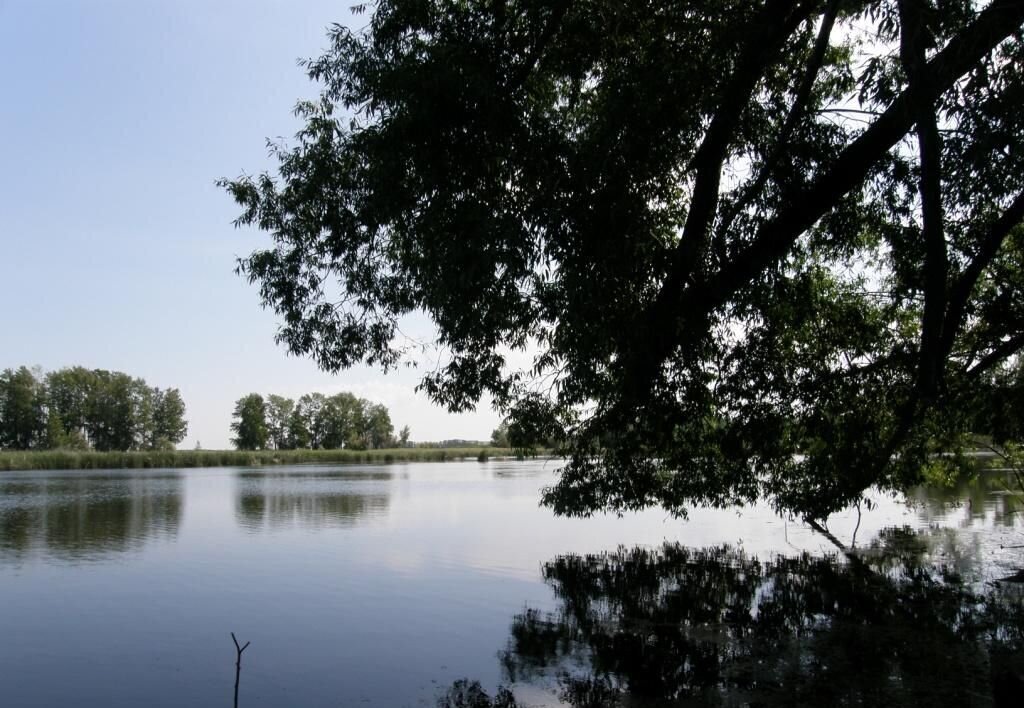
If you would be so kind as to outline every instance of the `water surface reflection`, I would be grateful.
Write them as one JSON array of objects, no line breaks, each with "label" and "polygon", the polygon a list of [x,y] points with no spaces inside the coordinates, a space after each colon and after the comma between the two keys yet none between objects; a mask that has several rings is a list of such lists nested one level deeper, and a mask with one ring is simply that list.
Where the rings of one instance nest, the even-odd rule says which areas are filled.
[{"label": "water surface reflection", "polygon": [[176,474],[112,474],[99,476],[79,474],[36,478],[0,478],[0,556],[22,557],[37,554],[65,560],[100,560],[110,555],[140,549],[147,541],[159,538],[173,538],[178,532],[183,510],[181,477]]},{"label": "water surface reflection", "polygon": [[[0,473],[0,635],[18,639],[0,643],[0,683],[7,703],[25,708],[83,704],[119,708],[230,704],[234,656],[229,631],[254,644],[246,653],[241,702],[247,708],[431,705],[459,677],[475,678],[492,697],[503,680],[525,706],[780,703],[789,695],[806,704],[884,703],[950,704],[991,705],[1002,666],[1012,666],[1021,628],[973,595],[1021,566],[1024,525],[995,480],[956,490],[917,490],[910,501],[879,496],[871,509],[831,517],[828,528],[847,545],[856,539],[868,576],[823,555],[834,550],[820,534],[761,505],[729,510],[694,510],[685,522],[657,510],[587,519],[556,518],[537,504],[558,463],[495,460],[416,464],[148,471]],[[921,671],[960,682],[944,690],[929,689]]]},{"label": "water surface reflection", "polygon": [[574,706],[779,706],[866,705],[889,706],[1016,705],[1024,684],[1024,613],[1018,596],[977,595],[946,568],[929,563],[928,544],[909,529],[890,529],[855,563],[807,555],[757,560],[730,546],[694,550],[675,544],[583,556],[563,555],[544,565],[543,576],[559,603],[555,612],[528,609],[515,617],[502,661],[507,680],[524,684],[554,680],[560,700]]},{"label": "water surface reflection", "polygon": [[955,522],[960,528],[998,526],[1010,528],[1024,524],[1024,496],[1014,475],[1007,471],[988,471],[959,480],[949,486],[923,486],[913,489],[907,496],[908,503],[926,524]]},{"label": "water surface reflection", "polygon": [[235,507],[236,518],[240,526],[251,533],[295,527],[312,530],[328,527],[351,527],[365,521],[386,515],[390,500],[390,483],[395,475],[389,471],[373,470],[364,471],[325,468],[300,472],[276,473],[263,471],[238,473]]}]

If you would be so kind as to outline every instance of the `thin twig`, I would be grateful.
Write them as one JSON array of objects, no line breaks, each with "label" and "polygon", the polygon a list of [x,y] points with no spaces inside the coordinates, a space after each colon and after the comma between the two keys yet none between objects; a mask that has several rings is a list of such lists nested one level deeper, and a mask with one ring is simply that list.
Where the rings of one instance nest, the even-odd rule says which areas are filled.
[{"label": "thin twig", "polygon": [[856,549],[856,539],[859,528],[861,524],[862,517],[861,512],[861,505],[859,500],[856,505],[857,514],[858,516],[856,525],[852,535],[851,544],[851,549]]},{"label": "thin twig", "polygon": [[238,708],[238,698],[241,664],[241,656],[245,649],[249,646],[251,642],[246,642],[244,646],[240,646],[233,632],[230,632],[232,639],[236,648],[236,673],[234,689],[234,708]]}]

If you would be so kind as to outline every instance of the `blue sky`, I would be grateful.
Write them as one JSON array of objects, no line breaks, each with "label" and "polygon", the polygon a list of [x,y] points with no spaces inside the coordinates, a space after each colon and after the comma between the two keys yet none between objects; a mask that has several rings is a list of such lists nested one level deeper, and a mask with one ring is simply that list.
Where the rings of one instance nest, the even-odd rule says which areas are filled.
[{"label": "blue sky", "polygon": [[238,208],[213,181],[269,168],[265,139],[293,135],[298,125],[291,111],[296,101],[318,93],[297,65],[297,59],[316,55],[326,44],[325,29],[331,22],[364,24],[367,17],[351,15],[351,2],[239,0],[0,0],[0,142],[0,369],[23,364],[51,369],[72,365],[121,370],[145,378],[150,385],[180,388],[188,407],[190,431],[182,446],[228,447],[232,402],[249,391],[297,396],[307,391],[347,391],[388,404],[395,426],[410,425],[413,439],[487,438],[499,419],[486,405],[474,414],[450,416],[413,392],[419,374],[408,370],[386,375],[363,367],[332,376],[319,371],[310,361],[289,356],[272,341],[277,326],[273,314],[260,309],[256,291],[233,273],[236,258],[267,242],[265,235],[232,227]]}]

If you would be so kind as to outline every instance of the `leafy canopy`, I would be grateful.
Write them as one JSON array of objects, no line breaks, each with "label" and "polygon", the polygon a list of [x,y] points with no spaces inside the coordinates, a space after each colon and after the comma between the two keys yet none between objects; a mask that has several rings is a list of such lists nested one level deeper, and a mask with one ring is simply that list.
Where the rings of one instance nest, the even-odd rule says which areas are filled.
[{"label": "leafy canopy", "polygon": [[237,400],[234,409],[231,429],[235,434],[232,443],[240,450],[257,450],[267,448],[270,437],[266,419],[267,411],[265,402],[261,394],[251,393]]},{"label": "leafy canopy", "polygon": [[0,373],[0,449],[94,449],[99,451],[173,449],[186,435],[185,405],[178,388],[162,389],[148,386],[144,380],[121,372],[75,366],[45,373],[22,366],[18,370],[7,369]]},{"label": "leafy canopy", "polygon": [[[272,393],[265,398],[257,393],[251,393],[237,400],[233,416],[232,429],[237,435],[232,442],[240,449],[295,449],[299,448],[320,449],[381,449],[395,444],[394,429],[388,409],[384,405],[366,400],[347,392],[342,392],[331,396],[315,393],[305,394],[296,401]],[[406,426],[404,444],[408,439],[409,432]]]},{"label": "leafy canopy", "polygon": [[[578,514],[659,504],[680,513],[690,504],[725,505],[767,496],[778,507],[818,518],[859,499],[867,487],[900,488],[917,480],[924,455],[961,440],[971,388],[1012,361],[1023,345],[1024,151],[1024,3],[1019,0],[798,0],[625,1],[380,0],[364,30],[333,26],[327,52],[305,66],[322,88],[320,99],[296,107],[304,124],[293,145],[275,145],[278,172],[221,182],[243,208],[237,223],[268,231],[273,243],[240,261],[240,269],[281,317],[278,340],[331,372],[363,361],[389,368],[404,359],[396,323],[410,312],[431,316],[447,358],[421,379],[424,391],[451,410],[468,410],[487,394],[523,432],[563,441],[570,460],[545,498],[558,512]],[[508,363],[513,349],[535,353],[534,366],[520,372]]]}]

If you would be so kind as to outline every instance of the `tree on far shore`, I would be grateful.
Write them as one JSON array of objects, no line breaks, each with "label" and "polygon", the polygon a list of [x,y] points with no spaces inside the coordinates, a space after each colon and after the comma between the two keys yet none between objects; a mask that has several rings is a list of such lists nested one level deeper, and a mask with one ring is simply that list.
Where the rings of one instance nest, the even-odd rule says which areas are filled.
[{"label": "tree on far shore", "polygon": [[266,417],[266,405],[262,396],[256,393],[252,393],[241,398],[236,402],[231,429],[235,434],[232,442],[238,450],[261,450],[267,447],[269,436]]},{"label": "tree on far shore", "polygon": [[[241,449],[261,449],[269,446],[278,449],[377,449],[395,445],[394,428],[386,407],[355,396],[347,391],[328,396],[315,392],[302,395],[297,401],[272,394],[265,399],[255,392],[236,401],[232,430],[238,434],[234,444]],[[239,432],[240,428],[250,432],[246,438]]]},{"label": "tree on far shore", "polygon": [[492,433],[490,442],[493,447],[504,448],[510,448],[508,430],[508,424],[503,421]]},{"label": "tree on far shore", "polygon": [[21,366],[16,370],[8,369],[0,373],[0,448],[6,448],[27,450],[36,447],[45,439],[46,413],[44,389],[35,374],[27,366]]},{"label": "tree on far shore", "polygon": [[162,390],[156,387],[152,392],[152,412],[148,427],[145,433],[147,449],[174,450],[176,444],[184,438],[187,432],[187,423],[184,417],[185,411],[185,405],[178,389],[173,389]]},{"label": "tree on far shore", "polygon": [[278,395],[269,394],[266,401],[266,413],[270,444],[276,449],[291,449],[297,446],[290,426],[295,409],[294,401]]},{"label": "tree on far shore", "polygon": [[75,366],[45,373],[22,366],[16,370],[8,369],[0,374],[0,448],[22,449],[131,450],[172,449],[184,438],[187,431],[184,402],[178,390],[149,387],[144,380],[121,372]]}]

